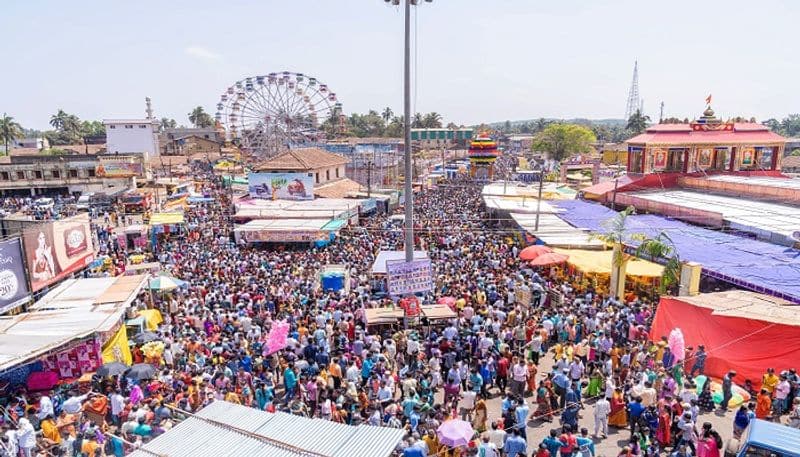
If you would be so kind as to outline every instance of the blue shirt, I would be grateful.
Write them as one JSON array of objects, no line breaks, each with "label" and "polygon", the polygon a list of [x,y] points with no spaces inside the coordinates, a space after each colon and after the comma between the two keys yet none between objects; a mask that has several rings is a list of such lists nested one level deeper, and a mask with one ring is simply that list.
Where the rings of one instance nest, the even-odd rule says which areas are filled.
[{"label": "blue shirt", "polygon": [[640,417],[643,412],[645,408],[641,403],[633,402],[632,402],[628,404],[629,411],[632,418],[636,418]]},{"label": "blue shirt", "polygon": [[582,448],[582,447],[586,446],[586,448],[588,448],[591,453],[591,455],[595,455],[595,451],[594,442],[589,438],[585,438],[581,436],[577,436],[577,442],[578,446]]},{"label": "blue shirt", "polygon": [[284,383],[287,388],[293,388],[295,387],[297,383],[297,379],[293,369],[287,367],[287,368],[284,373]]},{"label": "blue shirt", "polygon": [[559,451],[562,445],[561,441],[559,439],[549,436],[547,436],[543,441],[549,452],[552,457],[558,456]]},{"label": "blue shirt", "polygon": [[370,375],[374,363],[371,358],[366,358],[362,364],[362,367],[361,374],[363,378],[368,378]]},{"label": "blue shirt", "polygon": [[570,386],[570,381],[568,377],[562,373],[558,373],[560,374],[556,374],[553,378],[553,383],[557,386],[561,388],[566,389]]},{"label": "blue shirt", "polygon": [[503,449],[506,455],[516,457],[520,453],[527,456],[527,443],[522,437],[518,436],[509,436],[506,441]]},{"label": "blue shirt", "polygon": [[411,446],[406,448],[405,448],[403,452],[403,457],[424,457],[424,453],[423,453],[422,449],[416,446]]}]

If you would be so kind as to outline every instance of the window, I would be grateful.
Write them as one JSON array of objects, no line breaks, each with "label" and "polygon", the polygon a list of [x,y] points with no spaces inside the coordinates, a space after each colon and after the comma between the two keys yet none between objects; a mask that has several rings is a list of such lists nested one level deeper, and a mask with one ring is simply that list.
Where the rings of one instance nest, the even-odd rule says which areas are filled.
[{"label": "window", "polygon": [[60,178],[60,171],[58,170],[52,170],[51,174],[53,178],[58,179]]},{"label": "window", "polygon": [[109,125],[108,128],[111,129],[116,129],[116,126],[114,125]]},{"label": "window", "polygon": [[315,179],[316,183],[319,183],[320,181],[319,173],[317,173],[319,172],[315,173]]},{"label": "window", "polygon": [[17,171],[16,173],[17,179],[23,180],[26,179],[24,171]]},{"label": "window", "polygon": [[147,127],[147,125],[139,125],[139,128],[142,129],[146,129]]},{"label": "window", "polygon": [[329,181],[330,179],[330,170],[326,170],[326,181]]},{"label": "window", "polygon": [[87,171],[87,176],[90,177],[95,177],[96,175],[95,169],[93,168],[89,168]]},{"label": "window", "polygon": [[72,178],[78,178],[79,174],[77,169],[70,169],[69,172],[69,177]]},{"label": "window", "polygon": [[0,172],[0,180],[2,180],[6,181],[10,180],[10,176],[9,172]]},{"label": "window", "polygon": [[340,176],[340,171],[338,167],[335,170],[336,179],[337,178],[341,177]]},{"label": "window", "polygon": [[42,179],[42,171],[40,171],[36,170],[35,172],[34,170],[34,178],[37,179]]},{"label": "window", "polygon": [[129,129],[133,129],[133,125],[128,124],[124,126],[126,127],[124,128]]}]

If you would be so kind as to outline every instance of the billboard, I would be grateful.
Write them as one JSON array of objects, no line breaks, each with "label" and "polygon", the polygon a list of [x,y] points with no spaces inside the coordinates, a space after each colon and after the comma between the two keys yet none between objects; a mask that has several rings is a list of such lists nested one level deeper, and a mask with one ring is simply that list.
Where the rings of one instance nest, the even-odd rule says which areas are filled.
[{"label": "billboard", "polygon": [[26,302],[30,297],[30,291],[27,284],[23,262],[22,245],[20,238],[15,238],[0,242],[0,314],[12,309]]},{"label": "billboard", "polygon": [[431,259],[418,259],[410,262],[406,262],[402,260],[396,261],[386,261],[387,283],[389,295],[399,296],[421,292],[425,292],[430,291],[433,287]]},{"label": "billboard", "polygon": [[313,200],[314,196],[313,188],[314,182],[313,174],[309,173],[250,173],[248,177],[250,197],[255,198],[275,200],[281,199],[286,200]]},{"label": "billboard", "polygon": [[71,273],[89,265],[94,259],[94,251],[88,214],[82,214],[71,218],[37,224],[26,228],[23,233],[24,248],[25,256],[30,276],[31,290],[35,292],[62,279]]},{"label": "billboard", "polygon": [[251,231],[245,231],[241,232],[241,238],[248,242],[311,242],[328,239],[330,232],[322,231],[304,231],[282,230],[253,230]]},{"label": "billboard", "polygon": [[97,177],[112,178],[128,178],[136,176],[143,176],[143,167],[141,162],[133,162],[121,160],[103,160],[95,167],[95,173]]}]

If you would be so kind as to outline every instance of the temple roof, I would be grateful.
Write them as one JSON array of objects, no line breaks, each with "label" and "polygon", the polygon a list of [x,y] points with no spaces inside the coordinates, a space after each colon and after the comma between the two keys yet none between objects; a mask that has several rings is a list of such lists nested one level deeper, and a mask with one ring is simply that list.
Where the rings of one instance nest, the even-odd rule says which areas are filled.
[{"label": "temple roof", "polygon": [[762,144],[785,143],[785,138],[769,130],[767,126],[756,123],[736,123],[720,124],[705,131],[704,124],[688,123],[686,124],[657,124],[647,128],[645,132],[627,140],[627,144],[669,144],[680,145],[703,144],[734,144],[745,143],[757,145]]}]

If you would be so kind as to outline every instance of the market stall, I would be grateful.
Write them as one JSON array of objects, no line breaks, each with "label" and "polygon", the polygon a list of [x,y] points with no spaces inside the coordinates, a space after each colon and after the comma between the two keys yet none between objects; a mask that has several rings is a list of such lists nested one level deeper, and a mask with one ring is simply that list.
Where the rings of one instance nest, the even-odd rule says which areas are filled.
[{"label": "market stall", "polygon": [[386,307],[382,308],[369,308],[365,309],[365,318],[367,327],[371,327],[383,325],[397,325],[402,322],[405,315],[404,310],[399,308]]},{"label": "market stall", "polygon": [[[603,294],[608,290],[613,262],[613,250],[593,250],[563,249],[555,248],[555,252],[563,255],[567,255],[566,268],[561,272],[564,279],[571,278],[573,282],[580,286],[592,285],[597,292]],[[664,269],[662,265],[629,255],[626,267],[626,290],[647,294],[652,293],[663,274]]]}]

